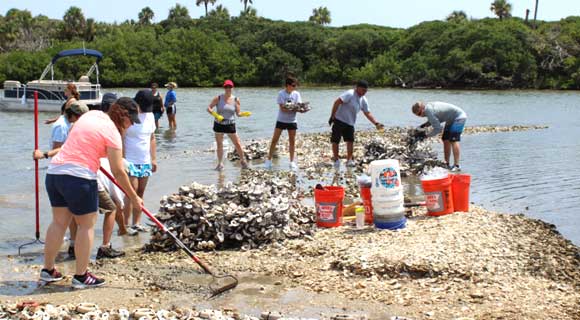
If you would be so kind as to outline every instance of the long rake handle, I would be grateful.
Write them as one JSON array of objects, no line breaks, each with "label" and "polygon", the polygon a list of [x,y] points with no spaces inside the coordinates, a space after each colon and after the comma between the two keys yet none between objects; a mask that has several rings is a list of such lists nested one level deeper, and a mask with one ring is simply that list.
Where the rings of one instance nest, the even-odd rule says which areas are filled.
[{"label": "long rake handle", "polygon": [[[162,223],[148,210],[141,204],[141,211],[146,214],[148,218],[154,222],[160,230],[172,237],[176,244],[191,258],[207,273],[215,277],[214,273],[205,262],[201,260],[196,256],[191,251],[183,242]],[[125,191],[118,183],[114,177],[106,170],[102,167],[100,167],[100,171],[104,174],[126,195],[128,194]]]},{"label": "long rake handle", "polygon": [[[40,230],[39,207],[39,161],[35,158],[35,235],[37,241],[40,237]],[[38,148],[38,91],[34,91],[34,136],[35,142],[34,149],[37,150]]]}]

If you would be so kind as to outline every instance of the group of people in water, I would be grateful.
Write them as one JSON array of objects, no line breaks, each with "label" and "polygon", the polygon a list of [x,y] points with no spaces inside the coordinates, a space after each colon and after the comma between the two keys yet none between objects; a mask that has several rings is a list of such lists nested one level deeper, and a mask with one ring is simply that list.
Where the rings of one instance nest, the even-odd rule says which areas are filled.
[{"label": "group of people in water", "polygon": [[[65,90],[66,101],[62,107],[61,116],[47,122],[53,124],[49,151],[34,150],[33,159],[51,158],[47,171],[45,183],[52,209],[53,218],[46,234],[44,265],[40,275],[41,281],[50,282],[63,280],[63,275],[55,269],[55,261],[67,229],[70,229],[69,256],[76,258],[76,267],[72,282],[74,288],[84,288],[102,286],[106,281],[90,273],[88,267],[98,212],[104,214],[102,243],[97,251],[97,259],[122,257],[125,253],[112,248],[111,239],[116,221],[119,235],[134,235],[140,232],[148,232],[149,228],[141,223],[142,200],[149,178],[157,169],[157,161],[155,132],[163,112],[167,113],[170,129],[176,129],[175,119],[177,98],[174,91],[177,86],[173,81],[166,84],[168,90],[164,100],[158,90],[158,85],[154,82],[149,88],[138,91],[135,97],[119,97],[112,93],[104,93],[100,108],[91,111],[80,99],[74,84],[69,84]],[[380,132],[385,128],[371,113],[366,95],[369,85],[365,80],[359,80],[354,87],[340,95],[333,103],[328,123],[331,127],[332,161],[336,169],[340,168],[339,145],[342,139],[347,145],[346,167],[354,167],[353,148],[357,115],[361,110],[366,117]],[[440,102],[418,102],[412,106],[412,112],[419,117],[427,117],[428,121],[415,131],[419,138],[433,137],[443,131],[445,160],[452,171],[459,171],[459,142],[467,116],[463,110],[451,104]],[[234,82],[228,79],[223,82],[224,92],[212,98],[206,111],[214,117],[213,127],[217,148],[217,170],[223,169],[223,145],[224,133],[230,138],[240,158],[241,168],[247,168],[248,164],[236,128],[236,117],[248,117],[252,113],[248,111],[242,111],[240,99],[233,94]],[[278,114],[265,165],[265,169],[272,169],[272,159],[282,132],[288,131],[290,170],[298,169],[295,153],[296,132],[298,128],[296,109],[290,107],[303,101],[297,89],[299,82],[294,76],[285,78],[285,86],[277,95]],[[111,171],[124,193],[112,183],[102,170]],[[451,150],[454,156],[454,164],[449,166]]]}]

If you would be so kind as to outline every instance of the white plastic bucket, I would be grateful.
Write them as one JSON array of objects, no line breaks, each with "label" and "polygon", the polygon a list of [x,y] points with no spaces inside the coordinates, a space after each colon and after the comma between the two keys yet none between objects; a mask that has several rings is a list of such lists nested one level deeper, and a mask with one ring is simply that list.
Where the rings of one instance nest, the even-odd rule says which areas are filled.
[{"label": "white plastic bucket", "polygon": [[372,182],[371,192],[373,196],[390,195],[399,193],[402,189],[402,185],[399,160],[393,159],[387,159],[385,160],[378,160],[371,162],[370,167]]}]

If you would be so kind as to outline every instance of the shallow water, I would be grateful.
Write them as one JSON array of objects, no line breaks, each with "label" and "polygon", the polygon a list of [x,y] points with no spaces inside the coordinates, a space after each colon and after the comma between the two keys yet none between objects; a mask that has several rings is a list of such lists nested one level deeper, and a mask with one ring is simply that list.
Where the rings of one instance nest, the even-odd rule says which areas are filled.
[{"label": "shallow water", "polygon": [[[575,207],[580,199],[580,174],[577,170],[577,162],[580,158],[580,92],[498,91],[438,91],[416,90],[372,89],[367,93],[371,109],[379,121],[388,126],[416,126],[423,121],[410,113],[410,104],[419,99],[451,102],[465,109],[469,117],[467,125],[548,125],[549,129],[507,133],[492,133],[464,136],[462,143],[462,169],[472,175],[471,201],[493,210],[523,214],[555,224],[565,237],[580,245],[580,218]],[[175,192],[180,185],[194,181],[207,184],[236,180],[240,173],[236,163],[227,163],[222,173],[211,170],[214,166],[214,153],[205,151],[213,145],[212,118],[204,111],[213,96],[222,92],[217,89],[178,89],[177,132],[168,131],[165,116],[161,121],[162,127],[157,135],[159,172],[151,178],[145,197],[145,205],[155,212],[162,195]],[[3,183],[0,189],[0,256],[17,252],[18,246],[34,238],[34,164],[30,157],[34,145],[33,116],[29,113],[0,113],[3,164],[0,168]],[[239,120],[237,126],[243,142],[253,138],[269,138],[272,133],[277,111],[275,104],[278,88],[240,88],[234,93],[241,98],[242,109],[252,111],[253,116]],[[304,101],[310,101],[313,111],[299,115],[299,132],[318,132],[330,129],[326,123],[333,100],[347,88],[300,89]],[[48,160],[40,160],[40,181],[41,231],[42,239],[50,218],[50,209],[43,183]],[[47,149],[50,126],[40,124],[40,148]],[[373,126],[360,115],[357,129],[371,128]],[[283,158],[274,163],[282,169],[288,168],[287,159]],[[132,96],[137,91],[133,89],[115,89],[120,93]],[[40,245],[25,248],[34,252],[43,250]],[[54,115],[40,114],[41,121]],[[123,240],[115,239],[115,245],[123,246]],[[436,144],[435,149],[442,152],[442,144]],[[95,248],[100,240],[98,227]],[[409,186],[407,190],[414,190],[416,186]]]}]

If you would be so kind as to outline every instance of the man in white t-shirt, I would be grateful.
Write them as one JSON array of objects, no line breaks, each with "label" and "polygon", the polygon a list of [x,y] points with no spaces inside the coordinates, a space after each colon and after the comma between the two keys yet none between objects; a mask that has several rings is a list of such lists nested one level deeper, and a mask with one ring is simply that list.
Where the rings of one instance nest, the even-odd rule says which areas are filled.
[{"label": "man in white t-shirt", "polygon": [[[131,182],[139,197],[143,198],[144,193],[150,176],[157,170],[156,151],[156,141],[154,133],[156,129],[154,116],[153,112],[139,112],[140,124],[134,124],[126,130],[124,140],[124,158],[129,162],[128,173]],[[125,224],[129,225],[130,218],[132,215],[132,223],[131,228],[140,232],[148,232],[149,228],[141,224],[141,208],[132,208],[128,200],[124,212]]]},{"label": "man in white t-shirt", "polygon": [[355,125],[358,112],[362,111],[366,118],[380,131],[385,127],[374,118],[369,109],[368,102],[365,96],[368,89],[368,83],[364,79],[357,82],[356,87],[345,92],[335,100],[328,124],[332,126],[332,134],[331,139],[334,165],[336,169],[340,169],[339,148],[339,144],[342,138],[346,142],[347,148],[347,167],[354,167],[355,163],[353,159],[353,145],[355,138]]}]

